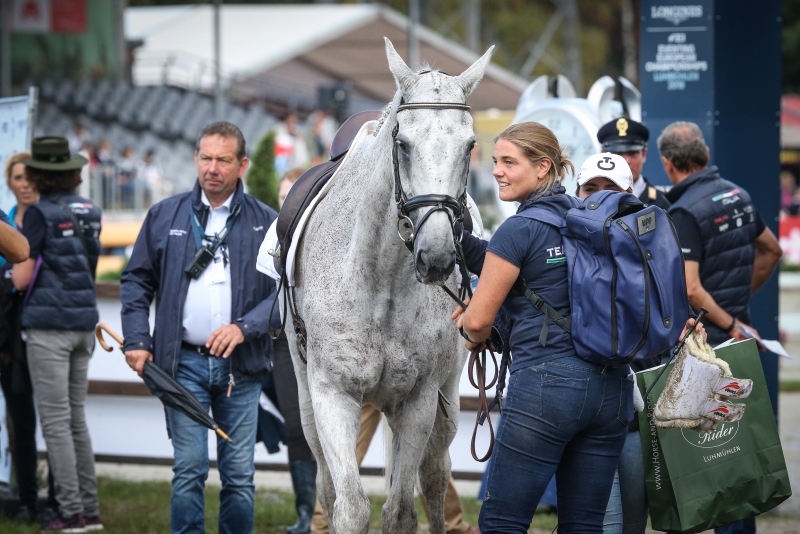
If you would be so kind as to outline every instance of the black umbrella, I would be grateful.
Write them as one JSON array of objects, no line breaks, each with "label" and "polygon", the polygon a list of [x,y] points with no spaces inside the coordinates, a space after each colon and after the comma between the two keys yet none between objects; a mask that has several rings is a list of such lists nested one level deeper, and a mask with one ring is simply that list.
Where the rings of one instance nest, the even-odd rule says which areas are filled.
[{"label": "black umbrella", "polygon": [[[162,370],[151,361],[147,360],[143,368],[142,379],[152,394],[160,399],[163,404],[179,411],[198,423],[214,431],[220,436],[228,441],[233,442],[226,433],[221,430],[216,422],[203,407],[192,393],[168,374]],[[119,345],[121,351],[124,344],[124,340],[120,336],[104,323],[99,323],[96,327],[96,335],[101,347],[110,353],[113,349],[104,342],[102,331],[105,330]]]}]

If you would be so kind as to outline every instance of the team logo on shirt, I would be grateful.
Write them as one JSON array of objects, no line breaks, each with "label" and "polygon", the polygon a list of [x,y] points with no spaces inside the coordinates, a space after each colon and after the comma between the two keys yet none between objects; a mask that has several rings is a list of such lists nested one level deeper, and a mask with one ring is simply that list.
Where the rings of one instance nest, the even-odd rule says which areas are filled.
[{"label": "team logo on shirt", "polygon": [[60,222],[54,224],[54,233],[55,237],[70,237],[75,235],[75,230],[73,222],[68,221],[66,222]]},{"label": "team logo on shirt", "polygon": [[88,214],[92,207],[92,204],[82,203],[71,203],[67,205],[71,211],[76,214]]},{"label": "team logo on shirt", "polygon": [[565,257],[563,246],[547,248],[546,251],[548,255],[546,262],[548,264],[552,264],[561,263],[566,261],[566,255]]},{"label": "team logo on shirt", "polygon": [[717,195],[711,198],[712,202],[717,202],[721,200],[724,205],[730,204],[736,202],[741,198],[737,195],[742,191],[738,188],[731,191]]}]

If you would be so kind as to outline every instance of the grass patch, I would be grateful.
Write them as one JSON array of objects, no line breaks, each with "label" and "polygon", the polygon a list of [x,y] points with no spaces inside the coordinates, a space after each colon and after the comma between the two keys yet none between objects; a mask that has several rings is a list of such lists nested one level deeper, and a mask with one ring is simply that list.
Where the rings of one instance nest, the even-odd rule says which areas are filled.
[{"label": "grass patch", "polygon": [[781,380],[779,383],[779,391],[784,392],[800,392],[800,380]]},{"label": "grass patch", "polygon": [[[98,490],[105,531],[111,534],[151,534],[169,532],[169,512],[170,482],[133,482],[103,477],[98,477]],[[284,534],[286,527],[296,522],[293,493],[266,489],[256,489],[255,531],[264,534]],[[217,522],[219,503],[219,486],[208,486],[206,490],[206,533],[218,533]],[[0,516],[0,531],[4,534],[34,534],[40,532],[39,525],[23,525]],[[481,503],[475,498],[462,498],[465,520],[472,525],[477,525]],[[386,499],[382,496],[370,496],[371,508],[371,529],[380,530],[381,509]],[[551,532],[557,522],[554,514],[537,513],[531,527]],[[416,507],[420,523],[426,523],[427,519],[420,501],[416,498]]]}]

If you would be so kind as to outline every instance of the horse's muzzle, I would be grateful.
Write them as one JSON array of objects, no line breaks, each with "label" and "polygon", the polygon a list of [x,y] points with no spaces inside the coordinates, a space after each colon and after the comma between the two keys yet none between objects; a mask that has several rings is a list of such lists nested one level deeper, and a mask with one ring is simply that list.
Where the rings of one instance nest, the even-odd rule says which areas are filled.
[{"label": "horse's muzzle", "polygon": [[455,267],[455,256],[454,252],[422,250],[416,253],[415,260],[415,268],[418,281],[427,284],[440,284],[445,282],[453,272]]}]

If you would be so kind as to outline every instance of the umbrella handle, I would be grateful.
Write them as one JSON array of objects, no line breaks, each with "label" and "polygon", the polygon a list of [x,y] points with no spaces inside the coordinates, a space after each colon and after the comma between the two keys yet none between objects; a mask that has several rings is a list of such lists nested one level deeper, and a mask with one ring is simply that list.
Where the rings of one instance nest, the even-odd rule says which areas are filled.
[{"label": "umbrella handle", "polygon": [[101,322],[96,325],[95,334],[101,347],[108,352],[110,352],[114,349],[108,345],[105,341],[102,332],[104,329],[119,345],[121,351],[124,344],[124,339],[106,324]]},{"label": "umbrella handle", "polygon": [[219,428],[217,427],[215,430],[218,435],[224,439],[231,443],[233,443],[233,442],[229,436]]}]

